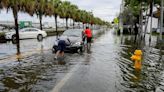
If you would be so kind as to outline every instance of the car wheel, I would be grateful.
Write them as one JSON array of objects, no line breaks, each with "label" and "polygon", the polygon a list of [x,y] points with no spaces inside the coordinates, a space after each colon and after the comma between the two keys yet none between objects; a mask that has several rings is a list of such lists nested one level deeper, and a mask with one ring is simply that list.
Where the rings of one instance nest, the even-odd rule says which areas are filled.
[{"label": "car wheel", "polygon": [[82,47],[78,49],[77,50],[78,53],[83,53],[84,52],[84,48]]},{"label": "car wheel", "polygon": [[16,35],[13,35],[12,38],[12,42],[15,43],[16,43]]},{"label": "car wheel", "polygon": [[77,49],[77,53],[81,53],[81,49],[79,49],[81,48]]},{"label": "car wheel", "polygon": [[40,33],[37,37],[38,41],[42,41],[43,39],[43,37]]},{"label": "car wheel", "polygon": [[80,47],[80,52],[84,52],[85,50],[85,46],[83,44],[81,48]]},{"label": "car wheel", "polygon": [[56,53],[57,51],[53,46],[52,51],[52,53]]}]

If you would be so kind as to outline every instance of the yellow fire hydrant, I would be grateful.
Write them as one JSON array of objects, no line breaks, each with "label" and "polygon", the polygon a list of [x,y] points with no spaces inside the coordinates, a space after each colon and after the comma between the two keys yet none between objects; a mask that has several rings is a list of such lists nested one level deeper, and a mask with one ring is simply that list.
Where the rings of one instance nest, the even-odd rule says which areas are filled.
[{"label": "yellow fire hydrant", "polygon": [[134,62],[134,67],[135,69],[139,69],[140,71],[141,67],[141,64],[142,52],[141,50],[135,50],[134,55],[131,56],[131,60],[135,61]]}]

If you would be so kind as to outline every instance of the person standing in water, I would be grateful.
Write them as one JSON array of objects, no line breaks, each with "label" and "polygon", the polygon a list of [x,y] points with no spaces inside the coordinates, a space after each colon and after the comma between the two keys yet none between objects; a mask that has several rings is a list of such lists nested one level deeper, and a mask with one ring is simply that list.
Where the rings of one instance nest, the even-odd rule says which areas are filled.
[{"label": "person standing in water", "polygon": [[91,47],[92,34],[92,32],[90,28],[88,27],[87,26],[84,32],[87,38],[87,50],[89,51]]},{"label": "person standing in water", "polygon": [[58,42],[58,46],[57,51],[55,55],[55,58],[53,59],[57,59],[59,57],[57,56],[63,57],[64,56],[64,52],[66,48],[66,46],[71,44],[70,40],[66,37],[60,37]]}]

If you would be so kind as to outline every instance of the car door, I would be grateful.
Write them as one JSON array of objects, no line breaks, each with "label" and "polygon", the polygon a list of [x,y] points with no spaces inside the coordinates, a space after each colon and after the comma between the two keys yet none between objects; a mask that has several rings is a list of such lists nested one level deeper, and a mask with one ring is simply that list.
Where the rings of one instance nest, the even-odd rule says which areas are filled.
[{"label": "car door", "polygon": [[19,31],[20,40],[21,39],[25,39],[29,38],[29,29],[23,29]]},{"label": "car door", "polygon": [[33,38],[37,38],[38,32],[38,30],[36,29],[32,29],[34,28],[30,29],[30,37]]}]

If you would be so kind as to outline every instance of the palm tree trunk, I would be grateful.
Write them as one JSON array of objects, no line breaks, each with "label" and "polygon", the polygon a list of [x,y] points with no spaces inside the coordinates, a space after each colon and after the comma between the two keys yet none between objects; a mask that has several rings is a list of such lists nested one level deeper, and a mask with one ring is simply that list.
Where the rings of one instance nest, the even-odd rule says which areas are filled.
[{"label": "palm tree trunk", "polygon": [[43,13],[39,12],[39,16],[40,26],[40,30],[42,30],[42,14]]},{"label": "palm tree trunk", "polygon": [[80,28],[80,22],[78,24],[79,26],[79,30]]},{"label": "palm tree trunk", "polygon": [[91,24],[91,28],[93,31],[94,27],[94,24]]},{"label": "palm tree trunk", "polygon": [[74,28],[75,25],[75,21],[73,19],[73,30],[75,27]]},{"label": "palm tree trunk", "polygon": [[56,31],[57,39],[58,37],[58,32],[57,21],[57,15],[55,14],[54,18],[55,16],[55,21]]},{"label": "palm tree trunk", "polygon": [[15,24],[16,35],[16,39],[17,49],[17,55],[21,54],[20,53],[20,47],[19,34],[18,21],[18,12],[17,8],[13,8],[13,12]]},{"label": "palm tree trunk", "polygon": [[68,18],[66,18],[66,29],[68,29]]},{"label": "palm tree trunk", "polygon": [[84,22],[83,24],[83,30],[84,28]]}]

